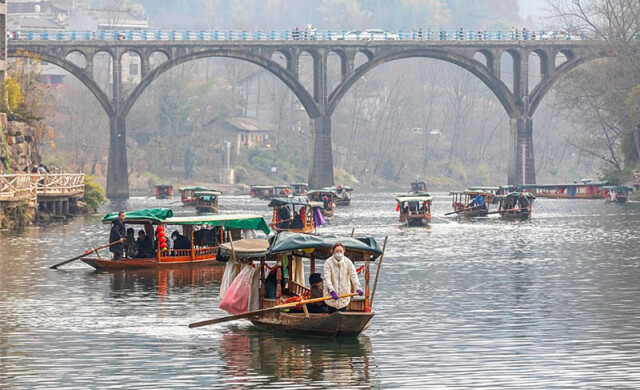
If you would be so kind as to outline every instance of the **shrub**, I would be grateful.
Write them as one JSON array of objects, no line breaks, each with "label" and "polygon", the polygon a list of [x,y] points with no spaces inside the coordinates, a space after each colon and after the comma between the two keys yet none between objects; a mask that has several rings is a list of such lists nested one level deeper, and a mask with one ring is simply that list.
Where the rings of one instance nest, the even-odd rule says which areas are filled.
[{"label": "shrub", "polygon": [[98,207],[106,202],[104,190],[100,185],[95,182],[91,176],[85,174],[85,185],[83,201],[88,205],[93,212],[97,212]]}]

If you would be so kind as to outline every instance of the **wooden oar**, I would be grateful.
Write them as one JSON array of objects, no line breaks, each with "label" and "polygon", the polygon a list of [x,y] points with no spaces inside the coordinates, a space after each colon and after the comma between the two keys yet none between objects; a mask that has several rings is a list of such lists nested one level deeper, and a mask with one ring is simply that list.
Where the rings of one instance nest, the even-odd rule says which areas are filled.
[{"label": "wooden oar", "polygon": [[373,288],[371,295],[369,306],[372,307],[373,305],[373,301],[377,287],[378,280],[380,272],[380,270],[384,256],[387,242],[388,236],[386,236],[384,242],[381,256],[379,261]]},{"label": "wooden oar", "polygon": [[54,265],[49,268],[52,269],[56,269],[60,266],[74,261],[79,259],[99,250],[104,248],[109,247],[115,244],[120,243],[120,241],[116,241],[109,244],[95,248],[81,255],[65,261]]},{"label": "wooden oar", "polygon": [[465,208],[462,210],[455,211],[453,212],[445,213],[444,216],[449,216],[447,215],[455,214],[466,211],[472,211],[475,209],[471,208]]},{"label": "wooden oar", "polygon": [[[331,299],[333,299],[331,296],[324,297],[305,300],[298,302],[292,302],[268,308],[235,315],[197,322],[189,324],[189,328],[195,328],[240,319],[258,316],[258,315],[294,307],[301,305],[319,302]],[[351,293],[347,294],[339,295],[339,298],[345,298],[360,295],[356,293]]]},{"label": "wooden oar", "polygon": [[501,213],[505,213],[514,211],[527,210],[530,208],[528,207],[523,207],[521,208],[517,208],[504,210],[491,212],[487,213],[487,215],[490,214]]}]

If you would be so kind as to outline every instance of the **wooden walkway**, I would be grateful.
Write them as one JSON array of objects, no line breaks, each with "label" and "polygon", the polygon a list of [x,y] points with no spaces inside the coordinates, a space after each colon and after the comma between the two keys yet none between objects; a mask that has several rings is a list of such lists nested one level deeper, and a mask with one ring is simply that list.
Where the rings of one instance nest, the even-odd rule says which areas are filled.
[{"label": "wooden walkway", "polygon": [[84,174],[62,173],[58,174],[28,174],[0,175],[0,202],[15,202],[27,200],[37,202],[39,198],[55,198],[60,197],[67,198],[71,197],[78,198],[82,197],[84,193]]}]

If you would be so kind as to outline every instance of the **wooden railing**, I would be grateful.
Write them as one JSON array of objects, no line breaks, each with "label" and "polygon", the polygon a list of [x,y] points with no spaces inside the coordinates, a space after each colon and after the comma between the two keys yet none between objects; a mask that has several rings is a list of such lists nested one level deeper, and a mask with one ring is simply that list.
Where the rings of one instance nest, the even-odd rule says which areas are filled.
[{"label": "wooden railing", "polygon": [[60,173],[62,174],[30,174],[0,175],[0,201],[14,201],[29,200],[36,201],[38,196],[82,196],[84,193],[84,174]]},{"label": "wooden railing", "polygon": [[84,191],[84,174],[76,174],[65,173],[61,174],[47,174],[39,175],[33,174],[37,179],[37,194],[44,196],[79,195],[83,195]]},{"label": "wooden railing", "polygon": [[0,201],[19,201],[26,200],[35,201],[37,196],[36,193],[36,186],[30,175],[24,174],[18,174],[16,175],[0,175]]}]

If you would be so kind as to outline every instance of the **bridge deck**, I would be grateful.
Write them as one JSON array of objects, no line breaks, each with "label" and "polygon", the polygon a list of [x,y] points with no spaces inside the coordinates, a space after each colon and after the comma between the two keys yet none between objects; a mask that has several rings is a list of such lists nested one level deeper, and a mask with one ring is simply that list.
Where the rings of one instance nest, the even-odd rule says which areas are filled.
[{"label": "bridge deck", "polygon": [[40,197],[82,197],[84,194],[84,174],[61,173],[63,174],[30,174],[0,175],[0,201],[5,202],[13,202],[26,200],[31,201],[36,201]]}]

